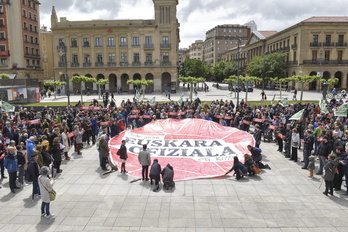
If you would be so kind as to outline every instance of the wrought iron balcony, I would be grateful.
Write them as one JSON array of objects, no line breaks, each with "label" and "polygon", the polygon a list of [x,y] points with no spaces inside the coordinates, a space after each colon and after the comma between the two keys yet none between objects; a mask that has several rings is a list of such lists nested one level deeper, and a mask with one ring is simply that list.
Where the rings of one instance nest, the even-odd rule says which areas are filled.
[{"label": "wrought iron balcony", "polygon": [[322,45],[322,43],[318,42],[311,42],[310,45],[310,47],[321,47]]},{"label": "wrought iron balcony", "polygon": [[141,66],[141,63],[139,62],[132,62],[132,66]]},{"label": "wrought iron balcony", "polygon": [[79,67],[81,65],[78,63],[71,63],[71,67]]},{"label": "wrought iron balcony", "polygon": [[116,66],[116,62],[109,62],[108,61],[107,66],[111,67],[115,67]]},{"label": "wrought iron balcony", "polygon": [[162,44],[161,43],[160,48],[165,49],[171,49],[171,44]]},{"label": "wrought iron balcony", "polygon": [[329,42],[325,42],[324,44],[323,42],[323,47],[334,47],[334,43]]},{"label": "wrought iron balcony", "polygon": [[143,64],[146,66],[153,66],[153,62],[151,61],[147,61]]},{"label": "wrought iron balcony", "polygon": [[104,63],[100,62],[95,62],[95,67],[103,67],[104,65]]},{"label": "wrought iron balcony", "polygon": [[316,60],[303,60],[303,65],[346,65],[348,64],[348,60],[322,60],[318,59]]},{"label": "wrought iron balcony", "polygon": [[83,65],[83,67],[91,67],[93,65],[89,62],[84,62]]},{"label": "wrought iron balcony", "polygon": [[128,62],[120,62],[120,66],[126,67],[127,65],[128,67]]},{"label": "wrought iron balcony", "polygon": [[289,66],[294,66],[298,65],[298,60],[294,60],[292,61],[288,61],[287,64]]},{"label": "wrought iron balcony", "polygon": [[172,62],[168,61],[161,61],[160,64],[162,66],[171,66],[172,64]]},{"label": "wrought iron balcony", "polygon": [[297,49],[297,44],[292,44],[291,47],[293,49]]},{"label": "wrought iron balcony", "polygon": [[154,44],[144,44],[144,49],[154,49]]},{"label": "wrought iron balcony", "polygon": [[345,42],[338,42],[337,44],[336,42],[336,47],[347,47],[347,43]]},{"label": "wrought iron balcony", "polygon": [[65,67],[65,62],[58,62],[58,67]]}]

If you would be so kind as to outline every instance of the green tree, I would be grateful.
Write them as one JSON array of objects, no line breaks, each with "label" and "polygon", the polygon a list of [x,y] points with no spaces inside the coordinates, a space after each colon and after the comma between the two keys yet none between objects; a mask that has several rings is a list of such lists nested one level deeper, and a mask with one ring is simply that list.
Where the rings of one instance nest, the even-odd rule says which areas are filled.
[{"label": "green tree", "polygon": [[57,87],[59,87],[67,84],[67,83],[63,81],[64,82],[58,81],[47,81],[49,82],[45,82],[44,85],[44,86],[53,87],[54,87],[55,98],[56,100],[57,91]]},{"label": "green tree", "polygon": [[91,77],[81,76],[74,76],[71,78],[71,82],[76,83],[80,83],[80,88],[81,98],[81,102],[83,102],[82,85],[82,83],[92,83],[90,82],[95,83],[96,81],[96,79]]},{"label": "green tree", "polygon": [[210,69],[208,65],[204,63],[199,59],[195,59],[187,58],[181,64],[180,75],[183,76],[190,76],[198,78],[199,77],[205,77],[209,75],[210,71]]},{"label": "green tree", "polygon": [[[241,76],[240,79],[241,82],[261,82],[262,80],[261,78],[253,76]],[[247,102],[248,96],[248,89],[246,85],[246,93],[245,102]]]},{"label": "green tree", "polygon": [[4,73],[1,73],[0,75],[0,79],[10,79],[10,76]]},{"label": "green tree", "polygon": [[99,79],[99,80],[95,82],[98,87],[98,93],[99,99],[101,98],[100,89],[101,87],[106,85],[110,82],[109,81],[108,79]]},{"label": "green tree", "polygon": [[250,76],[255,76],[261,78],[262,78],[263,89],[264,89],[266,81],[270,78],[283,78],[284,76],[286,53],[278,52],[277,53],[273,53],[263,56],[259,56],[253,57],[248,66],[246,69],[247,74]]},{"label": "green tree", "polygon": [[302,101],[303,95],[304,84],[307,83],[309,83],[317,80],[321,78],[321,77],[315,75],[315,76],[304,75],[304,76],[299,75],[295,75],[286,79],[289,81],[293,81],[301,84],[301,92],[300,101]]},{"label": "green tree", "polygon": [[[128,80],[127,83],[128,85],[132,84],[136,86],[138,86],[142,88],[144,85],[145,87],[152,84],[154,84],[154,81],[152,80],[147,80],[143,79],[141,80]],[[143,100],[145,97],[145,88],[144,88],[142,92],[143,94]]]},{"label": "green tree", "polygon": [[190,98],[192,102],[193,85],[195,83],[202,83],[206,81],[206,79],[204,78],[200,78],[202,77],[198,78],[189,76],[190,77],[179,77],[179,81],[185,84],[190,84]]},{"label": "green tree", "polygon": [[275,83],[279,83],[280,85],[280,99],[282,99],[282,84],[285,83],[289,82],[289,79],[287,78],[280,78],[276,77],[274,78],[270,78],[271,81]]},{"label": "green tree", "polygon": [[213,78],[214,81],[218,82],[222,82],[224,79],[229,77],[230,76],[225,76],[224,71],[227,65],[227,62],[223,61],[221,61],[216,63],[212,66],[211,70]]}]

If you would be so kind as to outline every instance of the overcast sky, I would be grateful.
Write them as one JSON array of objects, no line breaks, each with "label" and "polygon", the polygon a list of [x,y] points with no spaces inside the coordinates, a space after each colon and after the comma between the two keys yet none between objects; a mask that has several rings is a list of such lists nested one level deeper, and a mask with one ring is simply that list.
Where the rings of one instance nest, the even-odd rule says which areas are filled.
[{"label": "overcast sky", "polygon": [[[226,24],[243,24],[249,21],[254,20],[258,26],[258,30],[282,30],[312,16],[346,16],[348,13],[347,0],[332,0],[328,1],[324,0],[265,0],[179,0],[178,11],[178,18],[180,25],[181,48],[187,47],[196,40],[204,40],[206,31],[217,25]],[[67,17],[69,21],[81,20],[104,19],[154,19],[154,9],[152,0],[41,0],[40,12],[41,14],[41,25],[43,24],[50,27],[50,17],[52,5],[56,7],[58,17]]]}]

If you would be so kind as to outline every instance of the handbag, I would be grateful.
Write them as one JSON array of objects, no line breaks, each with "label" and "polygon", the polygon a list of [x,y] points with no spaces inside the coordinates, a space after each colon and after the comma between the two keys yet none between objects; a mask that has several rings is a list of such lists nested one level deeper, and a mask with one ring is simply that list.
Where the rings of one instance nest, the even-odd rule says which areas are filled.
[{"label": "handbag", "polygon": [[48,190],[42,183],[40,178],[40,182],[42,185],[46,190],[49,194],[50,201],[54,201],[56,198],[56,192],[52,187],[52,191],[48,191]]},{"label": "handbag", "polygon": [[298,145],[298,142],[293,142],[292,145],[292,147],[298,147],[299,143]]},{"label": "handbag", "polygon": [[262,170],[257,167],[258,166],[252,165],[251,167],[252,171],[256,174],[259,174],[261,171]]}]

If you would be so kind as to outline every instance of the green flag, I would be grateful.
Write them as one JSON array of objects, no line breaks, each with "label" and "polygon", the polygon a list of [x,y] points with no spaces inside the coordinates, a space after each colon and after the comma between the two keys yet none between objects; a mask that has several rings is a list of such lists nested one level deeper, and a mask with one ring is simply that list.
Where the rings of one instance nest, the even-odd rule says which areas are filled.
[{"label": "green flag", "polygon": [[342,105],[335,108],[334,109],[334,116],[338,116],[347,117],[348,111],[348,104],[342,104]]},{"label": "green flag", "polygon": [[226,97],[228,98],[232,98],[233,97],[233,93],[231,92],[227,94]]},{"label": "green flag", "polygon": [[15,106],[12,105],[2,100],[0,102],[1,111],[4,112],[14,112],[15,110]]},{"label": "green flag", "polygon": [[155,103],[155,97],[153,97],[150,102],[150,105],[154,105]]},{"label": "green flag", "polygon": [[289,120],[300,120],[302,117],[304,110],[303,108],[302,110],[293,115]]},{"label": "green flag", "polygon": [[288,100],[289,99],[285,98],[278,103],[283,106],[288,106],[289,104],[288,105]]},{"label": "green flag", "polygon": [[139,90],[136,95],[136,99],[139,100],[140,100],[141,96]]},{"label": "green flag", "polygon": [[325,100],[320,100],[319,102],[319,106],[322,113],[328,114],[329,112],[326,106],[327,105]]},{"label": "green flag", "polygon": [[179,105],[182,105],[183,99],[184,94],[182,94],[179,99],[178,102]]}]

